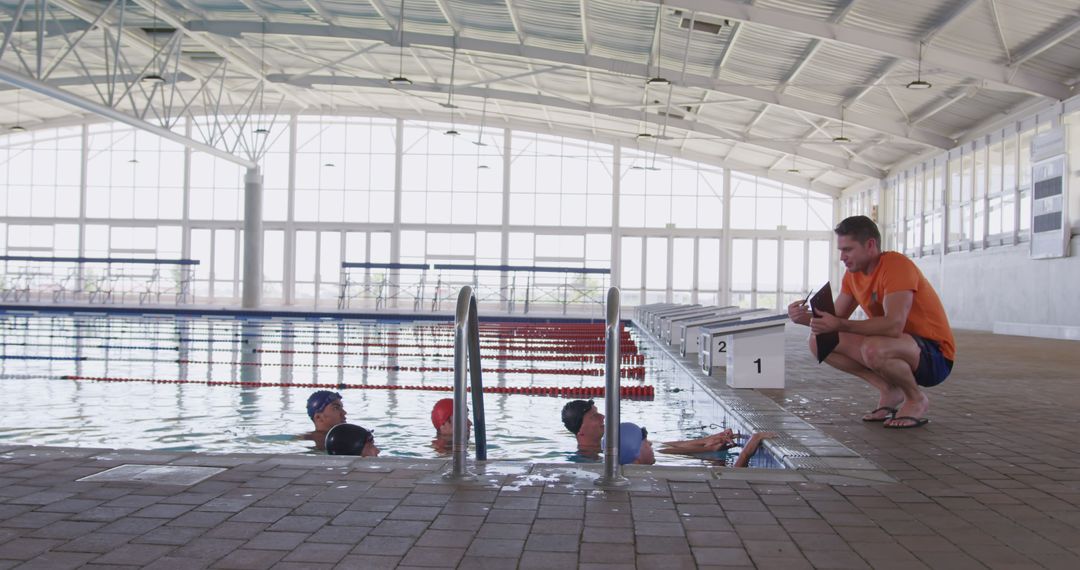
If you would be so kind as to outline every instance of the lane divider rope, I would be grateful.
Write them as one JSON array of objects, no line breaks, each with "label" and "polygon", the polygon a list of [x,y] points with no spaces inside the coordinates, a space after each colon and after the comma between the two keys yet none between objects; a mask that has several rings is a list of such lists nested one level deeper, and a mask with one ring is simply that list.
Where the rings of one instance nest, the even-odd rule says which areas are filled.
[{"label": "lane divider rope", "polygon": [[[128,378],[118,377],[95,377],[67,375],[59,377],[65,380],[97,382],[171,384],[194,384],[210,386],[221,386],[251,388],[275,388],[288,387],[311,388],[331,388],[339,390],[358,389],[383,390],[410,390],[448,392],[453,390],[453,386],[393,385],[343,384],[321,383],[264,383],[260,382],[175,379]],[[573,398],[604,397],[605,387],[568,387],[538,386],[516,387],[492,386],[483,388],[483,393],[532,395]],[[620,387],[620,397],[625,398],[649,400],[654,399],[655,391],[653,386]]]}]

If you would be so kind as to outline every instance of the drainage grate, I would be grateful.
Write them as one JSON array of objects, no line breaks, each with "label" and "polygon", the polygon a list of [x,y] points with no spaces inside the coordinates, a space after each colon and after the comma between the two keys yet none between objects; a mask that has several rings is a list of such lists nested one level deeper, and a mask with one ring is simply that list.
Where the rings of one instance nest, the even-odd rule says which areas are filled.
[{"label": "drainage grate", "polygon": [[225,470],[221,468],[194,466],[172,466],[125,464],[91,475],[78,479],[78,481],[117,482],[136,482],[172,485],[191,486]]}]

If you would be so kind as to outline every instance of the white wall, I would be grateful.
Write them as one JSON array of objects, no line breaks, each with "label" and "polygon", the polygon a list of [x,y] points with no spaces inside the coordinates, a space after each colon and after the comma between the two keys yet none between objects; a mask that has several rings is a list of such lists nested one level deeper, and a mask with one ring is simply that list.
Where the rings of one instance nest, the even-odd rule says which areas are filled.
[{"label": "white wall", "polygon": [[943,257],[931,256],[913,259],[939,293],[953,328],[983,330],[997,333],[1080,340],[1080,236],[1073,236],[1070,246],[1070,257],[1038,260],[1029,259],[1027,244],[950,254]]}]

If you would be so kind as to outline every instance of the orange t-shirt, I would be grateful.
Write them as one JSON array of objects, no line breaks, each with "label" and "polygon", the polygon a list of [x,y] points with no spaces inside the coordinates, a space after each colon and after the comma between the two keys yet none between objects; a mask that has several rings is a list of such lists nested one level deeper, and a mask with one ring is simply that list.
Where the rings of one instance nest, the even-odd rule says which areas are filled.
[{"label": "orange t-shirt", "polygon": [[937,342],[944,357],[955,362],[955,341],[943,305],[931,285],[915,264],[905,256],[896,252],[883,252],[873,272],[869,274],[847,272],[843,278],[841,292],[851,294],[868,317],[881,317],[885,315],[883,304],[885,296],[892,292],[914,291],[913,301],[903,332]]}]

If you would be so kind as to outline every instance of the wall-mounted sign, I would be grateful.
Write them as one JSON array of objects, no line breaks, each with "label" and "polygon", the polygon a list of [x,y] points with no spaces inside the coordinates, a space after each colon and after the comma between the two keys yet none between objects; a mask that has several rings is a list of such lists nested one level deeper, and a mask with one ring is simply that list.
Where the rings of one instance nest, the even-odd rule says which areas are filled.
[{"label": "wall-mounted sign", "polygon": [[1032,161],[1032,175],[1030,239],[1030,258],[1053,258],[1067,256],[1070,232],[1067,216],[1067,160],[1065,127],[1060,126],[1033,137],[1031,145]]}]

